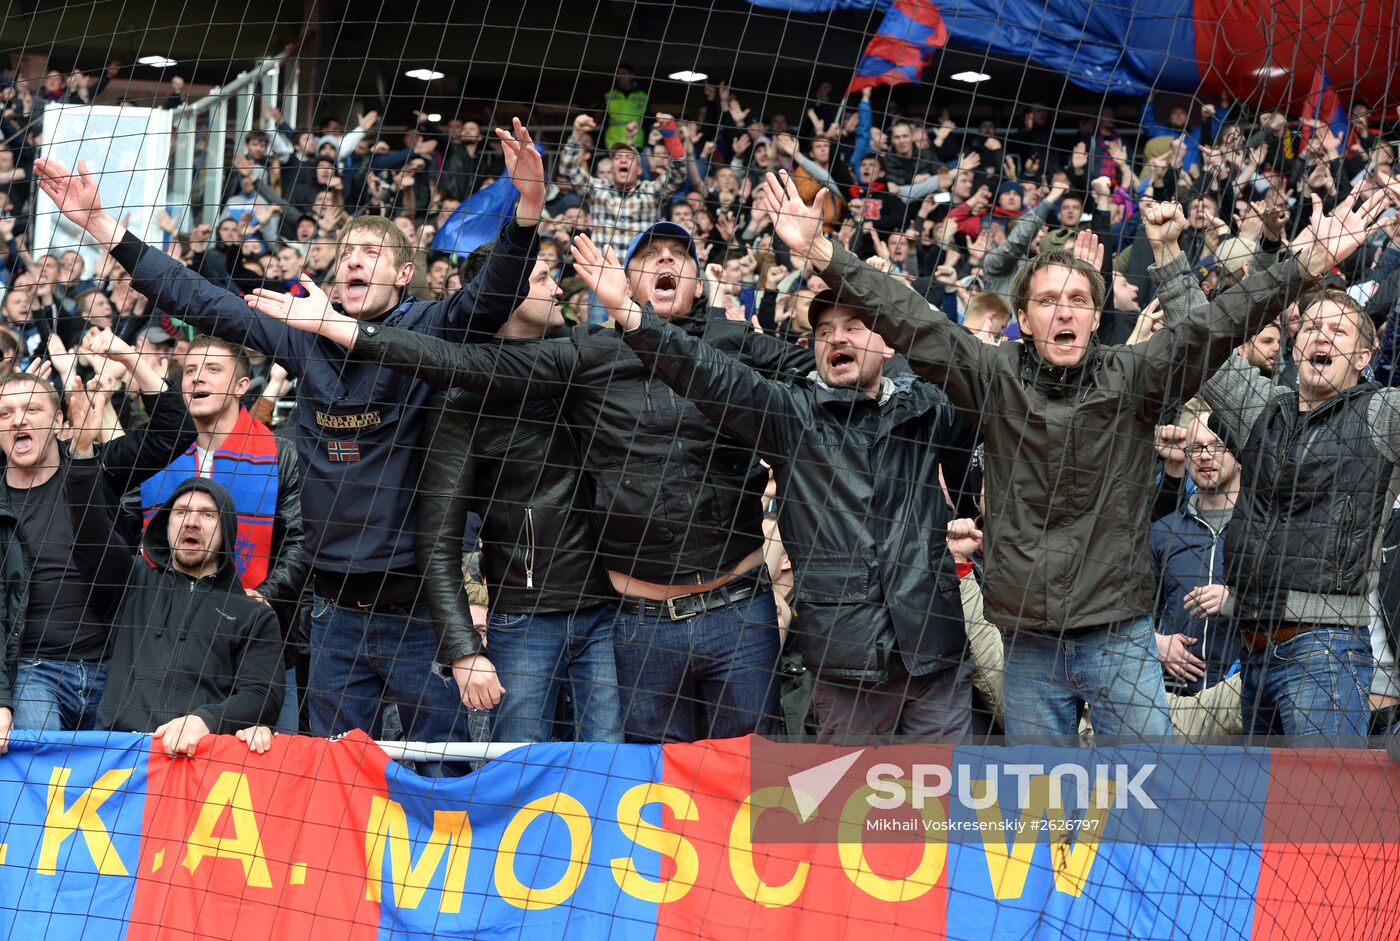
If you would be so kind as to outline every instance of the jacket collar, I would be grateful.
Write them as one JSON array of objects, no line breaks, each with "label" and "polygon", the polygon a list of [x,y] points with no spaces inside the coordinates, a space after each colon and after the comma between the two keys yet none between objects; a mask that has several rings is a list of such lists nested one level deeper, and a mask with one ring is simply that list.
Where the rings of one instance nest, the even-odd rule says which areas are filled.
[{"label": "jacket collar", "polygon": [[1091,386],[1102,358],[1102,350],[1096,337],[1091,334],[1088,349],[1079,362],[1071,366],[1059,367],[1045,362],[1039,355],[1032,340],[1022,343],[1021,368],[1021,378],[1051,398],[1060,398],[1081,394],[1085,388]]}]

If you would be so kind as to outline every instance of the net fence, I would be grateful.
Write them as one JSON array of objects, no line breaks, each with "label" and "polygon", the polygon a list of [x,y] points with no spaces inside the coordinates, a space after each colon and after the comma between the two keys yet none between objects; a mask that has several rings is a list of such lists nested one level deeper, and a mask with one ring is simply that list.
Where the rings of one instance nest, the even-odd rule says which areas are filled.
[{"label": "net fence", "polygon": [[826,0],[391,5],[364,0],[140,5],[26,2],[0,17],[0,442],[4,660],[0,675],[0,922],[8,936],[732,937],[742,932],[930,937],[1394,937],[1400,922],[1400,629],[1395,311],[1400,309],[1400,118],[1391,88],[1400,13],[1381,2]]}]

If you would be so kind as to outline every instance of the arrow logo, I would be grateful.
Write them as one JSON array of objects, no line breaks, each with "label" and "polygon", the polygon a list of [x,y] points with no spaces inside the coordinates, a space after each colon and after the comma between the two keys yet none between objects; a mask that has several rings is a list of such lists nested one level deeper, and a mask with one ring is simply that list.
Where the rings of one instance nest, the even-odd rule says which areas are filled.
[{"label": "arrow logo", "polygon": [[808,822],[816,813],[819,805],[831,792],[866,749],[861,749],[851,753],[789,776],[788,781],[802,823]]}]

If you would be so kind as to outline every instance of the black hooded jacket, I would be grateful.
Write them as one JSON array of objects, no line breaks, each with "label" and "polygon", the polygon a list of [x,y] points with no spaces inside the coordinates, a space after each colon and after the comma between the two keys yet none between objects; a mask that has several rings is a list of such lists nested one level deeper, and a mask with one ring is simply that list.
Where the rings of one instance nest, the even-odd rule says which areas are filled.
[{"label": "black hooded jacket", "polygon": [[[281,707],[282,640],[273,609],[246,597],[238,580],[233,551],[237,537],[237,519],[232,499],[223,487],[207,479],[191,478],[179,486],[152,519],[142,539],[142,556],[133,557],[123,542],[109,538],[111,507],[94,507],[79,520],[75,557],[81,570],[113,601],[114,613],[107,682],[97,713],[98,728],[123,731],[151,731],[179,715],[199,715],[214,734],[227,734],[251,725],[273,723]],[[220,511],[222,535],[218,569],[210,576],[196,579],[174,568],[167,525],[174,502],[193,489],[212,495]],[[95,476],[95,463],[74,460],[70,474]]]}]

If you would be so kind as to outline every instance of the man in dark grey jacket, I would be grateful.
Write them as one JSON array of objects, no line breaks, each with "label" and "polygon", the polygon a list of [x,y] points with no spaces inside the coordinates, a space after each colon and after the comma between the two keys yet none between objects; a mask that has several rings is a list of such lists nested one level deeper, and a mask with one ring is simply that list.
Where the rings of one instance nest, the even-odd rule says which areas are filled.
[{"label": "man in dark grey jacket", "polygon": [[890,379],[882,368],[895,352],[869,330],[869,311],[840,302],[834,291],[820,293],[810,307],[817,369],[796,381],[771,380],[631,302],[618,260],[581,236],[575,244],[575,266],[624,330],[624,340],[658,376],[697,405],[730,435],[748,443],[773,465],[779,484],[780,526],[796,580],[798,649],[817,679],[813,699],[819,738],[907,736],[956,739],[970,731],[972,677],[956,569],[946,549],[946,524],[953,517],[939,482],[944,452],[969,451],[975,443],[971,425],[960,418],[939,389],[906,373]]},{"label": "man in dark grey jacket", "polygon": [[[1161,737],[1171,734],[1161,668],[1154,648],[1149,534],[1155,429],[1164,415],[1190,397],[1232,350],[1361,243],[1384,204],[1381,198],[1356,211],[1347,205],[1313,223],[1315,238],[1299,257],[1248,276],[1243,282],[1138,347],[1101,347],[1094,338],[1106,291],[1095,265],[1059,251],[1030,262],[1016,278],[1015,305],[1025,343],[989,347],[958,327],[904,285],[874,270],[820,235],[821,206],[804,204],[791,181],[769,176],[759,201],[777,220],[776,231],[796,255],[806,256],[822,279],[876,312],[875,331],[908,356],[915,372],[941,385],[955,405],[981,426],[986,452],[987,618],[1008,632],[1005,687],[1007,734],[1074,740],[1083,706],[1092,708],[1094,728],[1101,735]],[[1178,205],[1144,202],[1144,219],[1156,247],[1173,242],[1186,223]]]},{"label": "man in dark grey jacket", "polygon": [[[1242,356],[1233,356],[1203,387],[1203,397],[1241,445],[1242,488],[1224,545],[1225,578],[1231,590],[1223,612],[1234,617],[1243,641],[1242,717],[1246,735],[1364,737],[1370,726],[1369,690],[1375,667],[1369,638],[1384,534],[1400,485],[1400,390],[1359,381],[1377,346],[1374,324],[1361,307],[1344,291],[1326,290],[1303,299],[1294,351],[1298,369],[1298,391],[1265,377]],[[1192,315],[1208,302],[1180,257],[1154,271],[1167,323]]]}]

